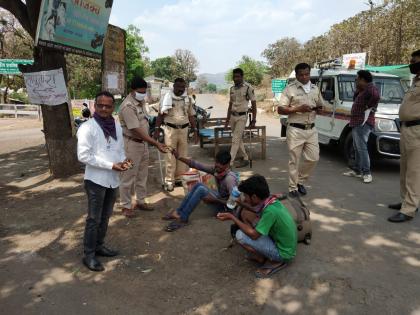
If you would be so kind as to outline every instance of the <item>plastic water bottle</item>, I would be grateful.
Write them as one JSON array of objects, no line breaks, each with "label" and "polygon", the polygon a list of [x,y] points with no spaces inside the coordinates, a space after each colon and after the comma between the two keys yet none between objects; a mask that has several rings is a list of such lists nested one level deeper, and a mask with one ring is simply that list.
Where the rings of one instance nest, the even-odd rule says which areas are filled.
[{"label": "plastic water bottle", "polygon": [[232,210],[236,207],[236,201],[239,197],[241,193],[240,192],[236,186],[232,188],[232,190],[229,198],[227,202],[227,207]]}]

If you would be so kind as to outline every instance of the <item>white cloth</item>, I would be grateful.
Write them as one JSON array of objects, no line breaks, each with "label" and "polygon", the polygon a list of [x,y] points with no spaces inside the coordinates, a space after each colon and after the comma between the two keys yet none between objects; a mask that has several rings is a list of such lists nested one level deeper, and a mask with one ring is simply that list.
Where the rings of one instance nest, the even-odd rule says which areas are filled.
[{"label": "white cloth", "polygon": [[172,109],[173,105],[173,100],[181,100],[187,98],[188,98],[186,91],[182,96],[176,96],[172,91],[167,93],[166,93],[163,98],[162,103],[160,107],[160,113],[163,114],[168,113],[169,110]]},{"label": "white cloth", "polygon": [[307,84],[303,85],[302,86],[306,94],[310,94],[309,93],[311,89],[311,82],[310,80]]},{"label": "white cloth", "polygon": [[119,185],[119,172],[112,170],[113,164],[121,162],[125,160],[124,143],[121,125],[116,121],[116,128],[117,140],[115,140],[111,137],[107,140],[100,126],[94,119],[91,119],[81,125],[77,133],[78,142],[77,147],[78,160],[86,165],[84,179],[89,180],[101,186],[108,188],[117,188]]}]

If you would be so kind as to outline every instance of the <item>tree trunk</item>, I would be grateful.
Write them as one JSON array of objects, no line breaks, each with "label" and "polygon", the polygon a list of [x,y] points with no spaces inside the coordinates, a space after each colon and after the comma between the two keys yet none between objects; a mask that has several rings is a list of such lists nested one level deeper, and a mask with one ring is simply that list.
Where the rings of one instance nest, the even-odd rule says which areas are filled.
[{"label": "tree trunk", "polygon": [[[77,173],[81,170],[80,165],[77,159],[77,151],[76,147],[77,141],[73,131],[73,118],[71,112],[71,104],[64,103],[56,106],[41,105],[43,120],[43,128],[49,160],[49,165],[50,171],[55,178],[63,178]],[[41,48],[35,48],[34,53],[34,65],[20,66],[22,72],[32,72],[49,70],[62,68],[67,83],[67,74],[64,54],[62,52]]]}]

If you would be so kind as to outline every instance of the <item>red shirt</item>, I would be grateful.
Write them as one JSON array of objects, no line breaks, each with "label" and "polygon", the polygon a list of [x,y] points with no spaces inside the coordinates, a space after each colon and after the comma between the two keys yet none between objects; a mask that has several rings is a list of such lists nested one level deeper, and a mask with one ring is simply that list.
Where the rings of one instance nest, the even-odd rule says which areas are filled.
[{"label": "red shirt", "polygon": [[[357,91],[354,93],[353,100],[354,100],[351,111],[350,126],[351,127],[362,125],[364,118],[364,112],[369,108],[373,108],[376,110],[378,103],[380,99],[379,92],[376,86],[372,83],[368,83],[364,91]],[[366,123],[373,127],[375,124],[375,111],[372,111],[369,115],[368,119],[367,119]]]}]

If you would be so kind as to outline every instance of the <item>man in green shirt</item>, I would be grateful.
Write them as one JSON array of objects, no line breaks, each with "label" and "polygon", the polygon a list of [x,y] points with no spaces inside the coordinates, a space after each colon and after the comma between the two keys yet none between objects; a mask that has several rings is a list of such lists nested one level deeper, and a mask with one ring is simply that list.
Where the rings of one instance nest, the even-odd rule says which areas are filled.
[{"label": "man in green shirt", "polygon": [[[236,238],[239,244],[252,254],[251,259],[263,264],[256,272],[256,276],[260,278],[268,277],[287,266],[287,264],[296,256],[297,240],[297,231],[295,223],[288,211],[275,197],[270,197],[270,193],[268,185],[264,177],[259,175],[255,175],[240,183],[238,189],[242,192],[244,197],[243,201],[238,203],[246,209],[251,209],[242,211],[241,219],[237,218],[231,213],[218,213],[217,218],[222,221],[231,220],[240,228],[236,233]],[[255,212],[255,208],[262,208],[260,218],[256,224],[252,224],[258,216]]]}]

